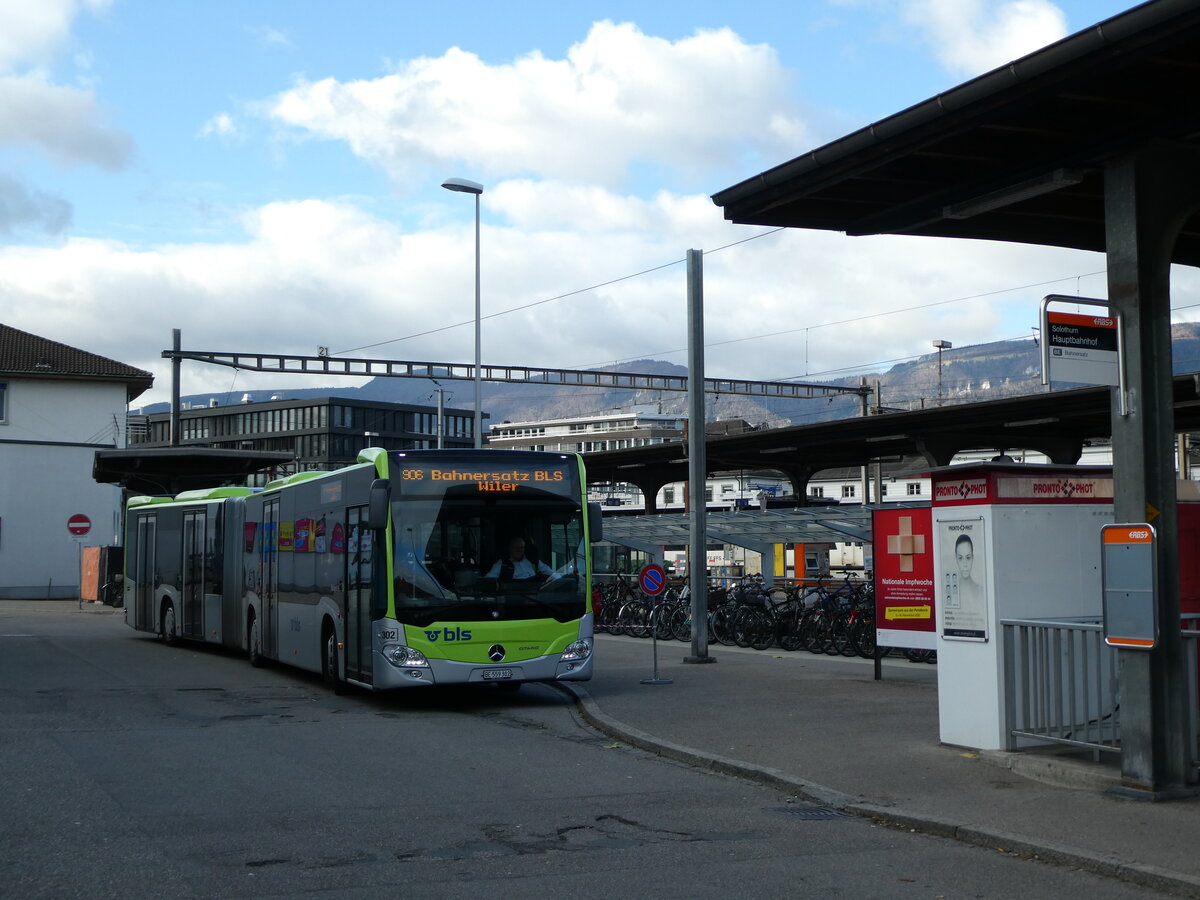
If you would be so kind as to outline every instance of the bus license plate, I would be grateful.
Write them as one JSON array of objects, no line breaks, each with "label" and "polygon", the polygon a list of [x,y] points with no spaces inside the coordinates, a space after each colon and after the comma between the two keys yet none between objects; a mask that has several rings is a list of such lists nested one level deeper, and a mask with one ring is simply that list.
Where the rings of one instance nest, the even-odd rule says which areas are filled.
[{"label": "bus license plate", "polygon": [[482,671],[482,678],[485,680],[502,680],[511,679],[514,672],[510,669],[486,669]]}]

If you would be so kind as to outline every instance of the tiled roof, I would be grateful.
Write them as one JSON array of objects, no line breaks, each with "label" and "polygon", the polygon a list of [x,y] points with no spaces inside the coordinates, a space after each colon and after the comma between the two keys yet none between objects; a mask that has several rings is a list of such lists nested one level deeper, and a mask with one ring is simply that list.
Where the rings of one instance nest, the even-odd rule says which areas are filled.
[{"label": "tiled roof", "polygon": [[107,358],[0,324],[0,376],[95,379],[125,382],[128,386],[127,397],[131,401],[153,385],[153,374]]}]

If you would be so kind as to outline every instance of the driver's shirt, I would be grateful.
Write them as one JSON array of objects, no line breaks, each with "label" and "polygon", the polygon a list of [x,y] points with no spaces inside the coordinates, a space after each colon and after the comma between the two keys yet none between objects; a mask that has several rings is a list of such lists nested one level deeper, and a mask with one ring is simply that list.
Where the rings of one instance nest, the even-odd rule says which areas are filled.
[{"label": "driver's shirt", "polygon": [[[539,564],[537,569],[528,557],[515,561],[510,561],[512,568],[511,579],[516,580],[522,580],[532,578],[542,570],[542,574],[552,574],[552,570],[544,564]],[[495,578],[500,576],[503,561],[497,561],[484,577]]]}]

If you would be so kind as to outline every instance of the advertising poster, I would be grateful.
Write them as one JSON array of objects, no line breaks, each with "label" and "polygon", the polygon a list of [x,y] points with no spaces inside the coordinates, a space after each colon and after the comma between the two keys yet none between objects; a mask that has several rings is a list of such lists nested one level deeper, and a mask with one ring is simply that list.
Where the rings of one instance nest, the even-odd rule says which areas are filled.
[{"label": "advertising poster", "polygon": [[877,642],[880,646],[925,649],[936,649],[935,587],[931,510],[927,508],[877,509],[873,514],[873,561],[874,565]]},{"label": "advertising poster", "polygon": [[307,553],[312,552],[312,548],[311,544],[313,520],[308,518],[301,518],[296,520],[293,541],[293,550],[297,553]]},{"label": "advertising poster", "polygon": [[937,578],[942,612],[942,638],[950,640],[988,641],[988,601],[987,590],[989,566],[985,536],[985,524],[982,517],[957,520],[942,520],[938,522],[940,555]]}]

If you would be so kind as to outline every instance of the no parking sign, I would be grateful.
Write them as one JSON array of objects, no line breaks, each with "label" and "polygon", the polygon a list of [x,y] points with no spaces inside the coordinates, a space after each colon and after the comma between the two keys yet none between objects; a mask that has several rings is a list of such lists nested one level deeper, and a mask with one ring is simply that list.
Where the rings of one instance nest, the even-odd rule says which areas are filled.
[{"label": "no parking sign", "polygon": [[666,589],[666,571],[658,564],[648,564],[639,571],[639,585],[642,591],[649,596],[658,596]]}]

